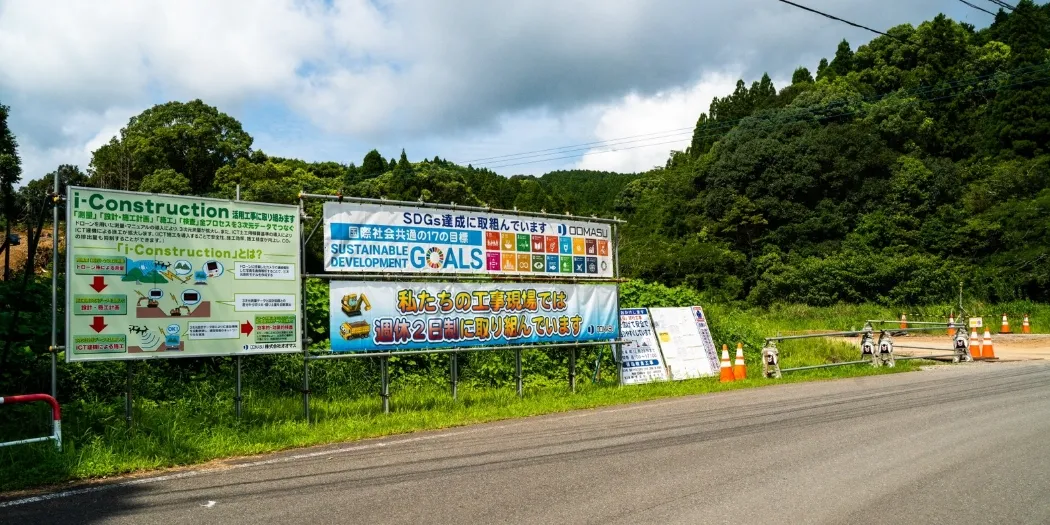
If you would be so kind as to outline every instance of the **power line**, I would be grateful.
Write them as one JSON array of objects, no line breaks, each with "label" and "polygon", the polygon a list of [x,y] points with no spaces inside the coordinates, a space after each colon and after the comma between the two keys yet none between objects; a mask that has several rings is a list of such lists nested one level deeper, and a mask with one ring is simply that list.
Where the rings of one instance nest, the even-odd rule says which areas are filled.
[{"label": "power line", "polygon": [[670,133],[686,131],[691,131],[694,127],[688,127],[648,133],[617,138],[552,148],[524,152],[513,154],[501,155],[475,159],[463,162],[458,162],[458,164],[464,164],[501,159],[511,160],[507,157],[516,157],[538,153],[553,152],[564,149],[586,146],[591,146],[608,142],[612,142],[654,135],[660,135]]},{"label": "power line", "polygon": [[[680,140],[648,144],[644,144],[627,147],[618,147],[602,151],[586,151],[582,153],[522,162],[514,162],[484,167],[489,170],[510,167],[581,157],[587,154],[601,154],[661,145],[671,144],[680,142]],[[1049,75],[1023,81],[991,87],[967,93],[969,94],[980,93],[1017,86],[1050,79]],[[947,86],[936,88],[942,90],[955,85],[959,87],[968,87],[979,83],[980,79],[1000,74],[996,73],[975,78],[966,83],[961,80],[951,83]],[[856,110],[819,117],[815,120],[820,121],[858,114],[865,110]],[[914,102],[930,102],[955,97],[966,93],[957,93],[947,95],[927,98],[921,97],[917,98]],[[833,104],[810,108],[805,111],[811,113],[824,109],[830,108]],[[1041,65],[1018,68],[1014,72],[1035,67],[1042,68],[1045,72],[1050,66]],[[712,129],[698,136],[715,135],[717,130]],[[888,93],[884,98],[896,95],[909,95],[909,93]],[[759,119],[768,123],[775,119],[768,117]],[[920,91],[933,91],[932,87],[928,88]]]},{"label": "power line", "polygon": [[779,1],[793,6],[828,18],[834,20],[884,36],[890,37],[903,42],[904,41],[894,36],[878,30],[859,24],[804,6],[787,0],[777,0]]},{"label": "power line", "polygon": [[[531,151],[520,153],[480,158],[462,162],[458,164],[472,164],[480,162],[491,161],[487,163],[515,160],[540,156],[534,154],[546,153],[555,154],[567,149],[588,146],[594,146],[607,143],[636,138],[682,131],[692,131],[692,127],[660,132],[656,132],[644,134],[579,144],[568,146]],[[785,0],[778,0],[790,5],[860,28],[901,41],[902,40],[892,35],[858,24]]]},{"label": "power line", "polygon": [[992,3],[1003,8],[1004,8],[1008,9],[1012,11],[1016,8],[1012,6],[1004,1],[1000,0],[988,0]]},{"label": "power line", "polygon": [[[691,135],[692,131],[679,131],[693,128],[680,128],[676,130],[637,135],[648,138],[634,139],[627,137],[605,141],[596,141],[580,147],[569,146],[502,156],[490,157],[497,160],[482,162],[474,167],[486,167],[490,169],[528,164],[581,156],[593,150],[604,148],[615,148],[605,151],[592,151],[597,154],[679,142],[683,139],[636,145],[648,141]],[[936,85],[921,86],[906,90],[900,90],[881,95],[859,98],[860,102],[873,103],[892,96],[920,96],[933,94],[957,87],[969,87],[996,76],[1018,74],[1030,71],[1039,71],[1047,69],[1045,64],[1023,66],[1004,72],[996,72],[978,76],[958,79]],[[704,126],[703,132],[696,137],[716,135],[720,130],[732,128],[744,120],[758,117],[748,116],[739,119],[735,119]],[[827,109],[830,105],[815,105],[802,110],[811,114]],[[560,155],[579,151],[585,152],[577,155]],[[527,162],[516,162],[536,158],[540,159]]]},{"label": "power line", "polygon": [[958,0],[962,3],[968,6],[973,8],[984,12],[990,15],[995,16],[995,13],[994,13],[983,8],[973,4],[965,0]]}]

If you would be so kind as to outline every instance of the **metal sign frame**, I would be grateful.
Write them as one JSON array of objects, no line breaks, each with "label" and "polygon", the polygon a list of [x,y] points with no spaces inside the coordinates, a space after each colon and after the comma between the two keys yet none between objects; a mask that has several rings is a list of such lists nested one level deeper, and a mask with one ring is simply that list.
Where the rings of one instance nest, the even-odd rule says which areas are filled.
[{"label": "metal sign frame", "polygon": [[[619,367],[621,363],[620,350],[623,340],[554,344],[510,345],[459,348],[433,348],[388,352],[335,353],[312,354],[309,348],[311,341],[307,336],[306,283],[309,278],[345,281],[383,281],[422,282],[431,281],[454,282],[529,282],[615,284],[617,289],[615,305],[617,332],[620,333],[619,302],[621,278],[619,272],[619,225],[626,222],[616,218],[581,217],[568,214],[555,214],[452,204],[430,203],[317,194],[299,193],[299,206],[303,222],[311,219],[306,212],[306,200],[314,200],[409,207],[423,209],[477,212],[561,220],[595,222],[610,225],[610,253],[612,261],[612,277],[563,277],[555,275],[532,276],[516,275],[487,275],[452,273],[395,273],[391,272],[361,273],[345,272],[313,274],[303,273],[302,327],[304,344],[303,357],[303,379],[302,390],[304,418],[310,420],[309,393],[309,362],[335,359],[380,358],[382,404],[384,413],[389,413],[389,382],[387,360],[394,355],[450,354],[450,374],[453,398],[456,392],[457,358],[459,353],[470,352],[515,350],[517,388],[519,397],[523,395],[521,356],[521,349],[563,348],[571,350],[568,376],[570,389],[575,393],[576,379],[576,352],[578,348],[612,346],[614,359]],[[305,271],[306,246],[318,229],[324,225],[323,212],[308,233],[302,237],[302,267]]]}]

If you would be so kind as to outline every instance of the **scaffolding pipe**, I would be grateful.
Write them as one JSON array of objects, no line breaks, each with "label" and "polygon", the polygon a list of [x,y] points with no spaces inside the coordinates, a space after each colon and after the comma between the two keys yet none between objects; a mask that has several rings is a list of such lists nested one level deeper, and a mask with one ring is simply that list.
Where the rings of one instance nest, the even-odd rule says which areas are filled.
[{"label": "scaffolding pipe", "polygon": [[839,366],[843,366],[857,364],[870,364],[872,360],[859,360],[857,361],[850,361],[846,362],[807,366],[790,368],[782,368],[781,372],[797,371],[806,370],[827,368]]},{"label": "scaffolding pipe", "polygon": [[423,207],[449,210],[481,212],[486,213],[502,213],[525,216],[580,221],[595,222],[609,224],[621,224],[627,222],[623,220],[602,218],[594,216],[590,217],[515,210],[510,210],[487,207],[471,206],[412,201],[408,201],[353,197],[348,197],[340,195],[328,195],[304,193],[299,193],[301,198],[383,205],[392,206],[406,206],[416,208]]},{"label": "scaffolding pipe", "polygon": [[896,360],[927,359],[944,358],[951,358],[957,355],[954,353],[949,353],[947,354],[937,354],[917,356],[907,356],[895,357],[895,361]]},{"label": "scaffolding pipe", "polygon": [[[949,323],[947,321],[939,322],[930,322],[910,321],[910,320],[905,322],[909,325],[935,325],[943,327],[947,327]],[[872,323],[888,324],[895,323],[900,323],[900,320],[868,320],[865,322]]]},{"label": "scaffolding pipe", "polygon": [[807,334],[784,336],[767,337],[764,341],[779,341],[812,338],[828,337],[841,336],[857,336],[866,333],[863,331],[845,331],[841,332],[831,332],[816,334]]},{"label": "scaffolding pipe", "polygon": [[570,348],[597,346],[626,342],[621,340],[608,341],[583,342],[575,343],[560,343],[541,345],[523,345],[468,348],[454,348],[419,350],[411,350],[387,352],[358,352],[336,353],[317,355],[312,355],[307,359],[312,360],[358,358],[401,356],[408,355],[438,354],[483,351],[494,351],[527,349]]}]

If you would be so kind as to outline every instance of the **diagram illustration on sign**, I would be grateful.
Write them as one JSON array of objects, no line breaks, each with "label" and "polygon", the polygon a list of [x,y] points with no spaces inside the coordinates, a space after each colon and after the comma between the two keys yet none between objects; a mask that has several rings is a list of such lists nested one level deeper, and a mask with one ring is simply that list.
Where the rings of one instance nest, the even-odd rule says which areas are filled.
[{"label": "diagram illustration on sign", "polygon": [[67,360],[97,360],[283,352],[301,350],[299,303],[301,280],[295,263],[299,260],[299,218],[294,207],[234,201],[225,201],[69,187],[67,302]]}]

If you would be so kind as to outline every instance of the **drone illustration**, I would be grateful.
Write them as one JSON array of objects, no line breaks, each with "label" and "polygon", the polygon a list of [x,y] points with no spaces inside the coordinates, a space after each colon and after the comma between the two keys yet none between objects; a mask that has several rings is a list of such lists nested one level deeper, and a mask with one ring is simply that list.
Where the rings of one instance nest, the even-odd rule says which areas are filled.
[{"label": "drone illustration", "polygon": [[137,326],[133,325],[129,327],[129,332],[133,334],[144,334],[149,332],[148,327],[144,326]]}]

